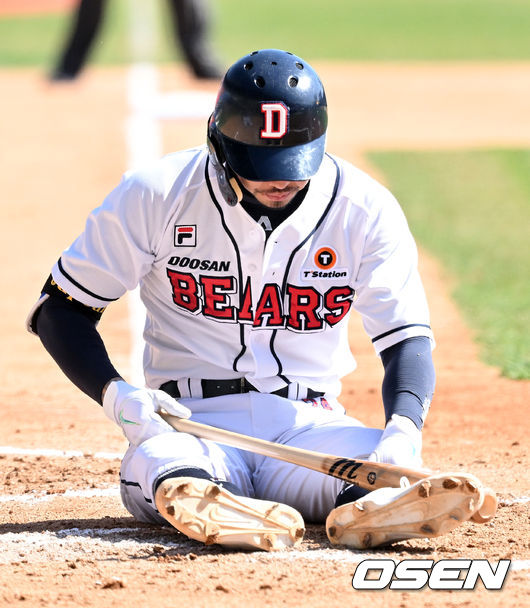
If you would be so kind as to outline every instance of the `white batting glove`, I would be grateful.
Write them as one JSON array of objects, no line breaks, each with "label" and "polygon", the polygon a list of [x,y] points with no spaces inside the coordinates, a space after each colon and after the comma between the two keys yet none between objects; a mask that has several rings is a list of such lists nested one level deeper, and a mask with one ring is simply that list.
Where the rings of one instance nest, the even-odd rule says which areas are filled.
[{"label": "white batting glove", "polygon": [[405,467],[414,468],[421,468],[422,464],[421,452],[422,448],[422,433],[410,419],[406,417],[394,414],[388,423],[375,449],[369,456],[368,460],[376,462],[395,464]]},{"label": "white batting glove", "polygon": [[135,387],[122,380],[114,380],[108,386],[103,397],[103,409],[108,418],[115,422],[121,428],[124,435],[131,444],[137,446],[146,440],[158,434],[176,431],[157,414],[163,409],[179,418],[187,418],[191,417],[191,411],[176,400],[163,391]]}]

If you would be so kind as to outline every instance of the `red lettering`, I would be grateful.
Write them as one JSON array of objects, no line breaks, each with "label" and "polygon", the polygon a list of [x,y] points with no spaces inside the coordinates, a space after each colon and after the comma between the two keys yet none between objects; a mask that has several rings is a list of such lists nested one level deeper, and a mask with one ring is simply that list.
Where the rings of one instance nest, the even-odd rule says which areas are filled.
[{"label": "red lettering", "polygon": [[311,330],[315,331],[320,329],[324,326],[322,320],[317,313],[321,308],[321,295],[312,287],[300,287],[288,285],[287,290],[288,300],[289,304],[288,308],[289,312],[287,323],[288,328],[298,331]]},{"label": "red lettering", "polygon": [[170,280],[172,287],[172,294],[174,303],[178,306],[193,313],[197,313],[200,309],[200,301],[197,283],[193,275],[179,272],[167,269],[167,274]]},{"label": "red lettering", "polygon": [[324,319],[328,325],[333,326],[342,320],[346,315],[350,309],[355,291],[350,286],[345,286],[343,287],[334,287],[327,291],[324,298],[325,307],[329,312],[324,315]]},{"label": "red lettering", "polygon": [[235,322],[244,324],[251,323],[254,327],[273,328],[284,328],[298,332],[323,330],[324,324],[333,327],[346,317],[351,308],[355,291],[349,286],[331,287],[323,296],[312,286],[287,285],[285,299],[285,317],[281,287],[276,284],[265,284],[254,311],[253,305],[251,280],[248,276],[239,300],[239,308],[233,305],[232,294],[237,295],[237,279],[232,276],[203,276],[197,281],[193,274],[167,269],[167,275],[171,284],[173,302],[180,308],[195,314],[202,312],[205,317],[220,321]]},{"label": "red lettering", "polygon": [[211,277],[201,276],[200,280],[203,290],[204,305],[203,312],[205,316],[214,318],[220,320],[235,320],[235,307],[230,306],[230,299],[228,294],[235,293],[235,277]]},{"label": "red lettering", "polygon": [[281,308],[281,297],[279,285],[274,284],[267,284],[264,288],[256,308],[254,323],[254,327],[279,327],[284,325],[284,321]]},{"label": "red lettering", "polygon": [[252,306],[251,284],[250,277],[248,277],[245,286],[244,291],[242,295],[241,302],[241,307],[238,313],[238,321],[242,323],[253,323]]}]

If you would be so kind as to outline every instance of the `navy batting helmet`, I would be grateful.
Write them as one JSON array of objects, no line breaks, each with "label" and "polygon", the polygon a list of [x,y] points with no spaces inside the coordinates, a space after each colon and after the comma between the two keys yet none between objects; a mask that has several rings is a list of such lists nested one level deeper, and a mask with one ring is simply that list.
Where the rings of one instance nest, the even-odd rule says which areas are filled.
[{"label": "navy batting helmet", "polygon": [[216,161],[222,165],[226,164],[232,171],[246,179],[254,181],[301,181],[309,178],[317,172],[324,156],[327,122],[327,104],[323,86],[318,76],[311,66],[302,59],[286,51],[275,49],[266,49],[253,52],[239,60],[229,68],[223,80],[213,113],[210,118],[208,128],[209,142],[216,156]]}]

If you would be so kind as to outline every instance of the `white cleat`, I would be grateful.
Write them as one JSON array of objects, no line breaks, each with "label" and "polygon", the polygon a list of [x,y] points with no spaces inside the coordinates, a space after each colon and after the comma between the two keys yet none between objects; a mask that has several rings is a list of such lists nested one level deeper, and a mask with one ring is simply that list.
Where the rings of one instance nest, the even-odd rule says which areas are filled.
[{"label": "white cleat", "polygon": [[413,538],[435,537],[447,533],[463,522],[469,520],[483,502],[483,489],[478,479],[471,474],[450,473],[434,475],[419,481],[407,488],[380,488],[353,502],[342,505],[332,510],[326,520],[326,529],[329,540],[334,545],[342,545],[357,549],[365,549]]},{"label": "white cleat", "polygon": [[244,549],[261,549],[267,551],[275,551],[295,546],[301,543],[305,531],[304,522],[301,515],[293,508],[283,504],[236,495],[211,480],[191,477],[180,477],[164,480],[157,489],[155,499],[156,506],[163,517],[177,529],[189,537],[207,544],[218,544],[229,547]]}]

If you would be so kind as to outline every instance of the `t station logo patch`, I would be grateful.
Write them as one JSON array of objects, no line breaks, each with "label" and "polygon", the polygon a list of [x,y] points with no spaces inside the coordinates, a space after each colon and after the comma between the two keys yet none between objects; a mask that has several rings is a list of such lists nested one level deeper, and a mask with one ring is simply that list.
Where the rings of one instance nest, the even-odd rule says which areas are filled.
[{"label": "t station logo patch", "polygon": [[196,247],[196,225],[175,225],[174,232],[174,245],[177,247]]},{"label": "t station logo patch", "polygon": [[301,279],[307,281],[314,279],[333,279],[342,277],[346,277],[348,273],[346,269],[339,269],[335,268],[337,261],[337,254],[332,247],[326,246],[318,249],[313,256],[313,260],[314,267],[310,269],[304,267],[301,271]]},{"label": "t station logo patch", "polygon": [[325,270],[332,268],[336,264],[337,256],[335,251],[330,247],[323,247],[318,250],[315,254],[314,259],[315,265],[319,268]]}]

